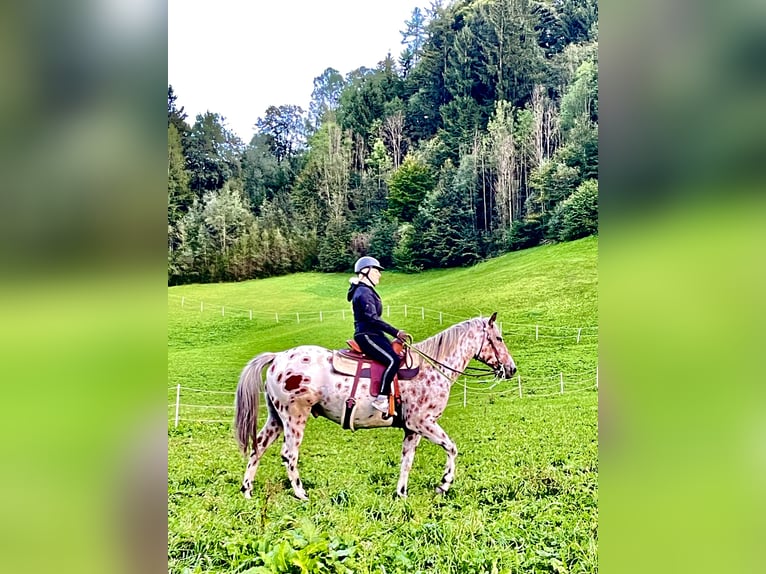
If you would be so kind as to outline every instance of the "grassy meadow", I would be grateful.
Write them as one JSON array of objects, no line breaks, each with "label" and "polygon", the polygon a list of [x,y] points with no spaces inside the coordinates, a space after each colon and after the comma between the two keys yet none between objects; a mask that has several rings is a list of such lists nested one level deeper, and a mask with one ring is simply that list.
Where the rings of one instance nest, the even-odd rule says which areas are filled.
[{"label": "grassy meadow", "polygon": [[[348,275],[311,273],[238,283],[181,286],[168,288],[168,570],[173,573],[222,572],[260,573],[317,572],[403,573],[424,572],[595,572],[597,531],[597,237],[517,252],[465,269],[436,270],[413,275],[385,272],[380,287],[386,320],[421,340],[464,319],[497,311],[507,344],[519,368],[523,397],[519,397],[519,380],[498,382],[463,379],[453,386],[452,400],[439,422],[459,447],[455,484],[444,498],[433,494],[446,462],[443,449],[423,440],[416,453],[406,500],[394,498],[403,432],[395,429],[347,431],[324,419],[310,419],[301,450],[300,472],[310,500],[302,503],[293,497],[279,454],[281,440],[272,445],[261,460],[252,500],[245,500],[238,491],[246,461],[238,451],[231,429],[233,395],[242,366],[254,355],[309,343],[339,349],[354,332],[346,297]],[[182,385],[179,426],[174,426],[176,388]]]}]

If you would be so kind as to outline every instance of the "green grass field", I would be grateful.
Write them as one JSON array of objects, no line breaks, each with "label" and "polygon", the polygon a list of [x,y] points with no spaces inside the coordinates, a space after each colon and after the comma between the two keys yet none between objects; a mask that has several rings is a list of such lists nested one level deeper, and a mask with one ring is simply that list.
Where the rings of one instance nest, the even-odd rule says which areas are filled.
[{"label": "green grass field", "polygon": [[[194,285],[169,288],[168,393],[168,555],[170,572],[446,572],[596,572],[597,523],[597,238],[515,252],[467,269],[440,270],[411,275],[386,272],[378,290],[391,313],[385,319],[421,340],[465,318],[497,312],[508,346],[518,366],[523,395],[520,399],[517,379],[495,383],[461,379],[453,388],[450,405],[439,422],[459,447],[456,482],[445,497],[434,495],[446,459],[442,448],[423,441],[416,452],[406,501],[394,498],[402,439],[401,429],[346,431],[324,419],[310,419],[301,451],[300,470],[310,501],[304,504],[293,497],[276,443],[263,457],[255,482],[254,499],[247,501],[238,493],[245,462],[232,436],[233,395],[241,368],[253,355],[310,343],[338,349],[354,333],[345,295],[348,275],[311,273],[232,284]],[[182,387],[179,426],[174,428],[176,388]],[[562,374],[565,392],[559,394]]]}]

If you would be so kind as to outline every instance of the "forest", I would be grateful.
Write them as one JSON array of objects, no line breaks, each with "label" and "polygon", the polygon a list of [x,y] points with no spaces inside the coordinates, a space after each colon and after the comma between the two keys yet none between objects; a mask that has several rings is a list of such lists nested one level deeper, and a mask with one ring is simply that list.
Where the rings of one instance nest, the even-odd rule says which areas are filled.
[{"label": "forest", "polygon": [[386,267],[412,273],[427,268],[466,266],[509,251],[596,234],[598,230],[598,10],[596,0],[434,0],[427,9],[415,8],[401,30],[403,51],[396,57],[389,53],[373,68],[361,67],[345,75],[329,67],[316,77],[308,111],[296,105],[272,105],[256,121],[254,138],[246,144],[227,128],[225,118],[211,110],[189,121],[172,86],[168,85],[168,284],[238,281],[304,271],[349,271],[360,254],[374,255]]}]

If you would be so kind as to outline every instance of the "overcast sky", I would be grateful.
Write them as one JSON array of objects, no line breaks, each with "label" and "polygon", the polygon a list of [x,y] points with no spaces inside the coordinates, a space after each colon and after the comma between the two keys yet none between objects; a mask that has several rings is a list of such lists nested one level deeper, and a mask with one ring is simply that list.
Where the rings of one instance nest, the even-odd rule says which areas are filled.
[{"label": "overcast sky", "polygon": [[197,115],[208,110],[225,116],[228,126],[247,144],[252,137],[254,124],[270,105],[294,104],[308,110],[314,79],[330,66],[345,74],[361,66],[373,67],[390,52],[396,60],[403,49],[401,33],[415,6],[425,9],[431,2],[424,0],[168,0],[168,80],[178,97],[177,105],[184,107],[191,125]]}]

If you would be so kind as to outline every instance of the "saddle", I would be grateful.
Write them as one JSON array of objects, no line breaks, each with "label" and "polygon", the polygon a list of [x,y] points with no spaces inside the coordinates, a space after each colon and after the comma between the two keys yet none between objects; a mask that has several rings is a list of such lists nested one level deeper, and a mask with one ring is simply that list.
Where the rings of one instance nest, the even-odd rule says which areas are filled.
[{"label": "saddle", "polygon": [[[382,364],[363,354],[357,343],[353,339],[347,341],[349,348],[333,351],[332,366],[337,373],[349,375],[356,375],[361,363],[360,378],[371,378],[370,393],[373,397],[379,394],[382,374],[385,368]],[[392,344],[395,351],[403,359],[397,374],[399,380],[408,380],[414,378],[420,371],[420,356],[413,357],[409,351],[405,351],[402,344],[395,340]]]},{"label": "saddle", "polygon": [[[353,430],[353,414],[356,404],[356,391],[360,378],[370,379],[369,394],[374,397],[380,394],[383,373],[385,368],[382,364],[365,355],[354,340],[347,340],[349,348],[334,351],[332,357],[332,366],[336,373],[355,376],[350,395],[345,403],[345,410],[342,427]],[[383,415],[384,418],[394,417],[393,423],[401,422],[401,401],[398,381],[412,379],[419,373],[420,367],[419,357],[415,358],[407,351],[399,341],[393,341],[392,346],[402,359],[401,366],[394,378],[392,386],[392,392],[389,398],[389,413]]]}]

